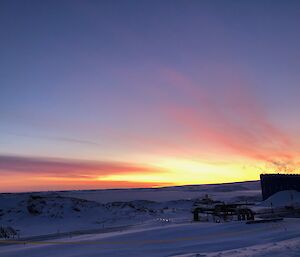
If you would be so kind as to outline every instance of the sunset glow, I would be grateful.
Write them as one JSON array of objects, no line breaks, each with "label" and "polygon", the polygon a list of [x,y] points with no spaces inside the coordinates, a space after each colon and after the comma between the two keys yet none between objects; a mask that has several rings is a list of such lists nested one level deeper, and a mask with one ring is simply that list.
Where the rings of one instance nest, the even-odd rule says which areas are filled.
[{"label": "sunset glow", "polygon": [[131,3],[99,1],[63,1],[58,7],[49,0],[46,7],[40,1],[32,8],[21,0],[18,4],[0,3],[1,31],[0,86],[0,192],[51,190],[172,186],[176,185],[233,182],[259,179],[259,173],[284,173],[299,172],[300,154],[300,121],[299,117],[300,101],[300,65],[299,2],[292,2],[283,8],[280,2],[247,1],[242,5],[228,1],[226,6],[216,1],[136,1]]}]

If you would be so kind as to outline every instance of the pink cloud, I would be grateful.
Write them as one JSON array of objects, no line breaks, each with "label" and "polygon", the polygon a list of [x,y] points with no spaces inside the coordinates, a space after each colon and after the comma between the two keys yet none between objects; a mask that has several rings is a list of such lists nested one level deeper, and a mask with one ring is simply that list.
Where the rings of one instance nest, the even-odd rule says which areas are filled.
[{"label": "pink cloud", "polygon": [[0,158],[0,175],[3,174],[35,174],[41,177],[43,176],[73,178],[92,178],[117,174],[139,174],[163,172],[162,170],[158,170],[148,165],[144,165],[132,163],[117,162],[109,161],[85,161],[56,158],[25,157],[1,155]]},{"label": "pink cloud", "polygon": [[[296,157],[297,148],[288,134],[283,131],[270,120],[263,105],[259,101],[251,89],[250,83],[246,80],[237,75],[225,76],[215,79],[214,83],[221,85],[209,90],[203,90],[208,87],[203,87],[184,75],[173,70],[166,70],[163,74],[176,91],[189,98],[191,102],[185,103],[167,103],[164,109],[173,123],[187,131],[186,135],[191,142],[197,141],[199,145],[203,144],[212,145],[217,149],[225,149],[228,155],[232,154],[239,155],[249,158],[271,162],[275,160],[290,160]],[[218,97],[214,96],[218,93]]]}]

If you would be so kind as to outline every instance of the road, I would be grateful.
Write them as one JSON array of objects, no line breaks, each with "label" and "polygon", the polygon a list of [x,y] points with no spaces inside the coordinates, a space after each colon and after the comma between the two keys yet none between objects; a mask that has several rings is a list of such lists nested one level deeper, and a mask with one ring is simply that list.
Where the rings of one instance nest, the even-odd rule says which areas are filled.
[{"label": "road", "polygon": [[0,246],[2,246],[14,244],[22,244],[28,242],[38,242],[52,240],[71,237],[76,236],[94,234],[98,234],[114,232],[127,230],[132,227],[134,226],[131,225],[128,225],[124,226],[112,227],[96,229],[82,230],[78,230],[74,231],[57,233],[42,235],[27,237],[20,238],[16,239],[12,239],[0,240]]}]

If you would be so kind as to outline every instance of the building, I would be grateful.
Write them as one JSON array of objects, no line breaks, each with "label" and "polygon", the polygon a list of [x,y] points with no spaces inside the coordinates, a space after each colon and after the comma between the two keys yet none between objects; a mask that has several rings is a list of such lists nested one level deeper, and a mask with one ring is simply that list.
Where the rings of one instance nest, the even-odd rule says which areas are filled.
[{"label": "building", "polygon": [[300,192],[300,174],[261,174],[260,177],[262,193],[263,200],[267,199],[267,198],[276,193],[280,191],[289,190],[295,190]]}]

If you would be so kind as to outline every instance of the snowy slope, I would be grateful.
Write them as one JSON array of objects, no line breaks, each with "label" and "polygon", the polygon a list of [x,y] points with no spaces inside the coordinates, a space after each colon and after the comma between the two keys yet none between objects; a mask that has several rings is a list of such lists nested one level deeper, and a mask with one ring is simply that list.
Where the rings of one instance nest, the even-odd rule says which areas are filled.
[{"label": "snowy slope", "polygon": [[166,219],[182,217],[188,219],[192,218],[190,212],[194,202],[186,200],[182,200],[163,202],[157,202],[141,200],[126,202],[114,202],[103,204],[96,202],[70,197],[63,197],[52,193],[50,194],[34,194],[13,196],[9,195],[2,196],[0,201],[1,205],[0,220],[2,226],[11,226],[16,229],[20,230],[22,237],[26,236],[56,233],[79,230],[98,229],[126,225],[138,224],[149,220]]},{"label": "snowy slope", "polygon": [[201,223],[172,225],[147,229],[139,229],[89,236],[84,236],[48,242],[40,242],[40,244],[27,244],[0,247],[0,253],[2,257],[22,256],[39,257],[51,257],[55,255],[67,257],[93,257],[104,256],[108,257],[123,256],[210,256],[274,256],[296,256],[300,247],[300,222],[295,219],[288,219],[282,223],[268,224],[257,224],[249,225],[239,222],[219,224],[209,223]]},{"label": "snowy slope", "polygon": [[16,229],[20,230],[21,237],[36,235],[59,233],[78,230],[88,230],[127,225],[139,224],[151,221],[163,223],[168,222],[176,222],[179,220],[191,221],[192,217],[191,210],[197,199],[202,198],[207,194],[211,197],[219,200],[232,202],[235,201],[255,201],[260,200],[260,190],[256,190],[259,186],[258,182],[245,182],[243,183],[233,183],[218,185],[198,185],[149,189],[94,190],[78,191],[49,192],[12,194],[0,194],[0,225],[5,226],[11,226]]},{"label": "snowy slope", "polygon": [[272,205],[274,207],[280,207],[294,205],[299,205],[300,207],[300,192],[293,190],[288,190],[284,191],[278,192],[271,196],[267,199],[264,201],[263,201],[261,205],[267,207]]},{"label": "snowy slope", "polygon": [[96,190],[70,191],[60,192],[61,195],[74,197],[103,203],[107,202],[122,201],[147,200],[160,202],[183,199],[191,199],[201,197],[206,194],[208,194],[212,197],[227,201],[238,199],[239,197],[243,198],[248,197],[257,200],[261,200],[261,190],[259,181],[251,181],[249,182],[243,182],[208,185],[193,185],[172,187],[137,189],[124,189],[102,190]]},{"label": "snowy slope", "polygon": [[291,199],[291,193],[294,204],[299,201],[299,192],[280,192],[262,203],[259,181],[250,182],[209,185],[196,185],[148,189],[89,190],[83,191],[43,192],[14,194],[0,194],[0,226],[11,226],[21,231],[21,240],[26,240],[26,245],[21,241],[20,245],[7,245],[7,241],[3,241],[0,245],[0,257],[20,257],[18,256],[43,257],[59,256],[64,257],[133,256],[270,256],[299,256],[300,246],[300,219],[289,218],[277,223],[255,224],[248,225],[242,222],[220,223],[191,223],[194,204],[207,195],[217,200],[228,202],[235,202],[248,201],[257,203],[253,207],[259,209],[268,209],[271,201],[274,206],[281,206]]}]

